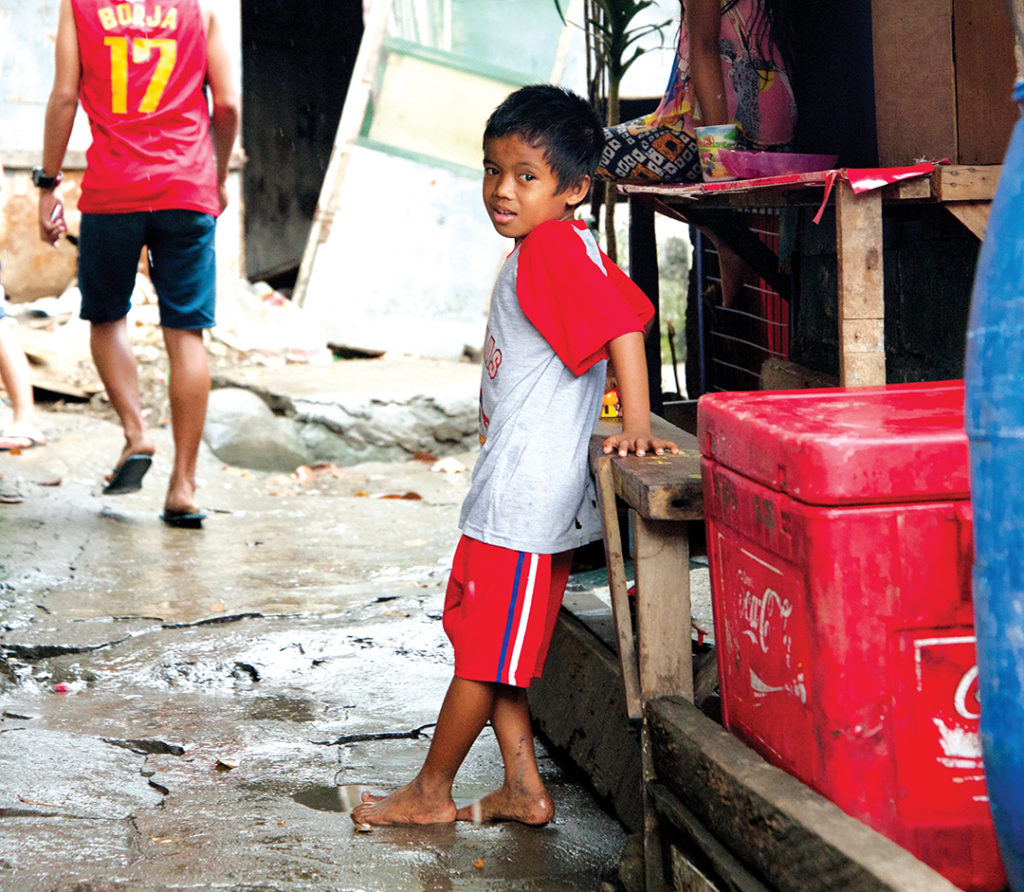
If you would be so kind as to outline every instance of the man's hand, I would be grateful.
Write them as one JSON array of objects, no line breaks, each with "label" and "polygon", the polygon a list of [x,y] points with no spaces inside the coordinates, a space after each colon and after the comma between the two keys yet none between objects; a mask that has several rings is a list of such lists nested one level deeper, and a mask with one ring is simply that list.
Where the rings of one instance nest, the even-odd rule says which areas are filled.
[{"label": "man's hand", "polygon": [[677,445],[673,442],[654,437],[649,431],[628,430],[606,437],[603,444],[603,453],[610,454],[617,451],[620,456],[627,456],[631,451],[640,456],[645,456],[649,451],[657,455],[662,455],[667,452],[671,454],[678,454],[679,450]]},{"label": "man's hand", "polygon": [[54,246],[68,229],[64,216],[64,205],[54,190],[39,190],[38,219],[40,239]]}]

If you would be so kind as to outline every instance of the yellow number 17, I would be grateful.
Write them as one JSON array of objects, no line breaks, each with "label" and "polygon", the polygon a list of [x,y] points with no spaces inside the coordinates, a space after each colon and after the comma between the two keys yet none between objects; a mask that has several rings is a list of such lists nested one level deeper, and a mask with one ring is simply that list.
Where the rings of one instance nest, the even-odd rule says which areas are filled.
[{"label": "yellow number 17", "polygon": [[[131,61],[136,64],[146,63],[155,47],[160,57],[138,109],[141,113],[149,113],[156,110],[176,61],[177,42],[173,39],[132,38],[131,43]],[[127,92],[129,64],[128,37],[107,37],[104,42],[110,49],[112,111],[116,114],[127,114]]]}]

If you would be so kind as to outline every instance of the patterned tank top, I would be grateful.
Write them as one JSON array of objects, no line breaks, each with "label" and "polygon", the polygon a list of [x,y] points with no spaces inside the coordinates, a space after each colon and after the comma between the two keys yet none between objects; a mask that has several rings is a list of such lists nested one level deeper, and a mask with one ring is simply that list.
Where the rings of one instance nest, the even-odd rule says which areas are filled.
[{"label": "patterned tank top", "polygon": [[[796,119],[796,105],[788,71],[778,50],[766,28],[758,27],[759,0],[721,0],[721,20],[719,48],[729,118],[739,124],[742,143],[750,148],[769,149],[786,146],[793,141]],[[678,127],[689,133],[702,124],[691,82],[689,38],[685,27],[681,27],[675,63],[665,95],[660,105],[646,120],[648,125]]]}]

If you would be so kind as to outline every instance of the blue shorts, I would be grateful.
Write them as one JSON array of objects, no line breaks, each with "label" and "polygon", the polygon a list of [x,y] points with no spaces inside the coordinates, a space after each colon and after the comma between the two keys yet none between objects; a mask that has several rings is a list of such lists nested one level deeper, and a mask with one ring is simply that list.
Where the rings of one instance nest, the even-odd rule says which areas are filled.
[{"label": "blue shorts", "polygon": [[158,211],[111,214],[82,214],[79,241],[78,282],[82,296],[81,317],[87,321],[103,323],[122,319],[129,311],[142,247],[147,247],[150,277],[158,297],[161,327],[194,331],[215,326],[215,302],[216,282],[214,241],[216,221],[210,214],[188,210],[160,210]]}]

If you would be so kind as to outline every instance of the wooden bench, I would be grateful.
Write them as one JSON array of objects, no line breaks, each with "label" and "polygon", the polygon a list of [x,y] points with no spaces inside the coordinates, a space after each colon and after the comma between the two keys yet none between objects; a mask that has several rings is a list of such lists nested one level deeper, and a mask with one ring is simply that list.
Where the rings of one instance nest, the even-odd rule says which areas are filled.
[{"label": "wooden bench", "polygon": [[[695,437],[652,414],[652,434],[677,443],[679,454],[635,456],[604,455],[603,439],[621,429],[621,421],[600,420],[591,441],[591,464],[595,475],[601,512],[609,585],[628,716],[631,722],[642,721],[640,742],[642,787],[643,869],[646,889],[660,888],[663,876],[657,806],[652,795],[657,775],[648,724],[644,717],[646,704],[658,698],[679,695],[692,703],[694,693],[691,630],[689,521],[704,521],[700,456]],[[625,573],[625,558],[617,508],[620,500],[628,507],[636,578],[636,629],[634,633]]]},{"label": "wooden bench", "polygon": [[[703,521],[704,513],[699,451],[695,437],[652,414],[652,433],[678,444],[679,454],[636,456],[603,455],[603,439],[621,429],[619,421],[600,420],[591,439],[591,466],[595,475],[602,514],[608,576],[629,718],[633,721],[641,720],[644,702],[655,697],[678,695],[693,700],[689,563],[689,521]],[[636,619],[635,644],[625,576],[625,555],[618,518],[618,500],[627,505],[632,531],[636,578]]]}]

